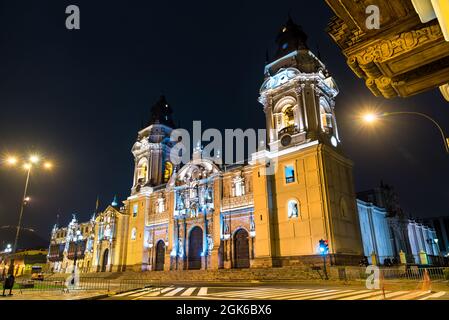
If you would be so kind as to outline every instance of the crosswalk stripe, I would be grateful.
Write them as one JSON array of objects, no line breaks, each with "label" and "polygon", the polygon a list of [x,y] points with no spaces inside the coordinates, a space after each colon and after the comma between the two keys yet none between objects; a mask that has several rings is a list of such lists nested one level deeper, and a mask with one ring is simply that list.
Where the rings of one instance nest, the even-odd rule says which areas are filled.
[{"label": "crosswalk stripe", "polygon": [[[310,296],[305,297],[302,299],[300,300],[311,300],[315,298],[331,296],[336,294],[337,293],[341,294],[344,293],[349,293],[355,291],[353,290],[333,290],[334,292],[324,293],[321,293]],[[336,292],[334,291],[338,291],[339,292]]]},{"label": "crosswalk stripe", "polygon": [[411,300],[415,298],[417,298],[421,296],[426,295],[430,293],[430,291],[423,291],[419,292],[413,292],[407,295],[403,296],[396,300]]},{"label": "crosswalk stripe", "polygon": [[[276,293],[273,293],[273,291],[263,290],[265,291],[259,291],[258,289],[255,289],[251,290],[246,290],[230,292],[223,293],[222,295],[233,297],[234,296],[242,297],[247,298],[252,298],[261,297],[259,298],[267,297],[286,296],[284,295],[292,294],[292,292],[287,290],[276,290]],[[304,290],[299,290],[302,291],[311,291],[308,289],[302,289]]]},{"label": "crosswalk stripe", "polygon": [[303,289],[299,290],[289,289],[276,290],[276,294],[271,291],[266,290],[265,292],[261,292],[256,289],[255,290],[239,291],[230,293],[225,293],[224,295],[232,297],[242,297],[246,299],[255,298],[264,299],[275,299],[282,300],[294,296],[301,294],[316,294],[319,292],[326,291],[323,289]]},{"label": "crosswalk stripe", "polygon": [[208,287],[201,287],[201,288],[198,293],[197,296],[203,296],[208,294]]},{"label": "crosswalk stripe", "polygon": [[441,292],[436,293],[426,297],[418,299],[421,300],[426,300],[432,298],[438,298],[443,296],[447,293],[445,291],[441,291]]},{"label": "crosswalk stripe", "polygon": [[196,287],[193,287],[189,288],[182,293],[181,296],[191,296],[194,291],[195,291]]},{"label": "crosswalk stripe", "polygon": [[135,298],[146,295],[152,292],[157,291],[158,290],[146,290],[144,291],[143,291],[129,295],[129,297]]},{"label": "crosswalk stripe", "polygon": [[177,293],[185,289],[183,288],[185,287],[178,287],[180,288],[176,288],[176,289],[169,292],[164,295],[164,296],[168,297],[169,296],[173,296]]},{"label": "crosswalk stripe", "polygon": [[144,297],[153,297],[158,296],[163,293],[167,292],[174,289],[174,287],[167,287],[169,288],[165,288],[161,290],[161,288],[157,288],[157,290],[155,290],[152,292],[148,294],[144,295]]},{"label": "crosswalk stripe", "polygon": [[[343,298],[339,298],[338,300],[356,300],[365,298],[369,297],[373,298],[372,297],[376,296],[383,295],[383,292],[379,290],[375,291],[372,291],[368,293],[360,294],[355,296],[351,296]],[[384,292],[387,293],[387,291]]]},{"label": "crosswalk stripe", "polygon": [[[115,295],[116,297],[120,297],[131,296],[134,294],[136,294],[142,292],[148,292],[149,289],[145,288],[146,289],[141,289],[127,292]],[[155,288],[150,289],[152,290]]]},{"label": "crosswalk stripe", "polygon": [[[387,293],[385,295],[386,300],[387,299],[402,295],[406,294],[410,291],[399,291],[395,292]],[[383,295],[379,296],[378,296],[366,299],[364,300],[382,300],[384,299]]]},{"label": "crosswalk stripe", "polygon": [[[296,292],[291,290],[287,291],[287,290],[283,291],[279,291],[276,293],[264,292],[266,293],[261,293],[257,295],[245,296],[250,298],[252,297],[260,299],[281,299],[281,300],[291,296],[294,295],[300,294],[302,292],[296,291]],[[310,290],[306,290],[309,292],[310,292]],[[305,290],[300,290],[303,291]]]},{"label": "crosswalk stripe", "polygon": [[330,293],[334,293],[339,290],[323,290],[325,291],[311,293],[303,294],[294,294],[287,298],[284,299],[287,300],[302,300],[303,298],[314,297],[320,296],[322,294]]},{"label": "crosswalk stripe", "polygon": [[286,299],[291,297],[300,295],[305,294],[317,294],[324,290],[325,289],[304,289],[302,290],[292,290],[288,291],[280,292],[274,295],[269,299],[278,300],[286,300]]}]

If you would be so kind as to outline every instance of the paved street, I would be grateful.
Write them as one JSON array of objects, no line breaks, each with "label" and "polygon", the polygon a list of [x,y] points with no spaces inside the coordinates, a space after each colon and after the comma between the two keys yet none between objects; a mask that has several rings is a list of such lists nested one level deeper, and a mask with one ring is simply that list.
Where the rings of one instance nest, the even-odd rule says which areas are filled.
[{"label": "paved street", "polygon": [[411,290],[389,291],[348,288],[303,287],[287,288],[274,287],[270,286],[254,287],[201,287],[179,286],[170,286],[168,287],[160,287],[137,290],[116,295],[108,298],[115,300],[152,300],[175,299],[195,299],[218,300],[255,300],[259,299],[264,300],[449,300],[449,293],[446,291],[431,291]]},{"label": "paved street", "polygon": [[106,292],[97,291],[71,292],[65,293],[61,291],[37,292],[39,291],[23,291],[21,292],[16,290],[12,296],[6,296],[4,297],[0,295],[0,301],[19,300],[81,300],[95,298],[108,293]]}]

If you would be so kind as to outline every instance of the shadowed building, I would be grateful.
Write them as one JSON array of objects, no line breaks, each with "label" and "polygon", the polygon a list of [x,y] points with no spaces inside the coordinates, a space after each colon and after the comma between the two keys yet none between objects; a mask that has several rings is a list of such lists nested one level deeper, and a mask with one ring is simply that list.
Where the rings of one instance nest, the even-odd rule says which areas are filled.
[{"label": "shadowed building", "polygon": [[[375,96],[388,98],[401,97],[406,97],[439,87],[445,99],[449,101],[449,10],[446,0],[380,0],[376,1],[368,0],[355,1],[351,0],[324,0],[335,14],[330,23],[327,31],[340,48],[347,60],[348,65],[356,76],[364,80],[367,86]],[[378,19],[380,24],[378,28],[372,28],[370,21],[371,17]],[[371,5],[375,5],[379,9],[373,9]]]}]

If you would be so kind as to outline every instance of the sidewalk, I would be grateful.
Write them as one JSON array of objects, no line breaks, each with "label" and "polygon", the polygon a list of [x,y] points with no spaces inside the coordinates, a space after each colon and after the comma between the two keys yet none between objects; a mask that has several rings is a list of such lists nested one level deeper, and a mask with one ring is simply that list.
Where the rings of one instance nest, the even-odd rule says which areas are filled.
[{"label": "sidewalk", "polygon": [[106,296],[108,295],[107,291],[74,291],[67,293],[60,291],[51,291],[45,292],[39,291],[29,292],[23,291],[21,294],[20,291],[13,291],[13,296],[0,296],[0,303],[4,300],[86,300],[98,298],[100,296]]}]

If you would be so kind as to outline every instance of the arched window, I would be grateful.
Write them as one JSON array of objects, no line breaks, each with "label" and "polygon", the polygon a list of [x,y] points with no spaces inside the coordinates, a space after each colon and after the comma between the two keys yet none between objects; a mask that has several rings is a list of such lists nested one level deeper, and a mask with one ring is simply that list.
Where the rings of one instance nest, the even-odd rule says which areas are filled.
[{"label": "arched window", "polygon": [[290,127],[295,125],[294,113],[293,106],[291,105],[287,105],[283,108],[282,113],[282,126],[283,128]]},{"label": "arched window", "polygon": [[163,213],[165,210],[165,199],[162,197],[161,197],[157,199],[157,204],[156,202],[157,206],[157,213]]},{"label": "arched window", "polygon": [[288,209],[287,207],[288,213],[288,218],[298,218],[299,216],[299,211],[300,209],[299,204],[297,200],[296,200],[293,199],[288,201]]},{"label": "arched window", "polygon": [[240,176],[238,176],[234,178],[232,184],[232,195],[236,197],[243,196],[245,193],[245,179]]},{"label": "arched window", "polygon": [[145,182],[147,181],[147,177],[148,165],[146,159],[141,159],[138,166],[137,171],[137,182],[140,183]]},{"label": "arched window", "polygon": [[333,126],[333,117],[332,112],[329,105],[328,104],[324,99],[320,99],[320,110],[321,128],[323,132],[330,133],[331,135],[332,131],[331,133]]}]

